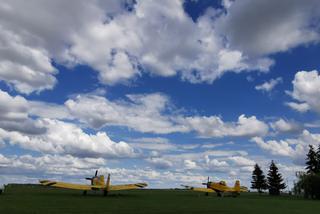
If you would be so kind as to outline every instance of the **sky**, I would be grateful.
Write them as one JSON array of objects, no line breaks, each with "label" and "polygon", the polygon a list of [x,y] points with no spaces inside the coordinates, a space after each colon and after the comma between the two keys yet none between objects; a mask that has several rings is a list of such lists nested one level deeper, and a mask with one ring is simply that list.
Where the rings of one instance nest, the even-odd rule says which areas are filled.
[{"label": "sky", "polygon": [[295,172],[304,170],[305,158],[309,145],[319,146],[320,142],[320,2],[316,0],[215,0],[164,0],[160,1],[144,0],[72,0],[68,1],[32,0],[2,0],[0,4],[0,183],[37,183],[39,179],[51,179],[82,183],[98,169],[100,174],[111,173],[111,183],[147,182],[151,188],[173,188],[185,184],[198,186],[208,178],[215,181],[226,180],[231,186],[237,179],[249,187],[254,164],[260,164],[266,175],[270,161],[274,160],[290,189],[295,181]]}]

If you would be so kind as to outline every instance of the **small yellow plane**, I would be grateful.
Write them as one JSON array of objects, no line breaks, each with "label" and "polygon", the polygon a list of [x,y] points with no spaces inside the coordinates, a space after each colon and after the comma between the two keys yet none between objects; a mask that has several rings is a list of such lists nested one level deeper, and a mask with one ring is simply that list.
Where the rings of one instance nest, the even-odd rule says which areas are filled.
[{"label": "small yellow plane", "polygon": [[91,185],[77,184],[61,182],[46,180],[41,180],[39,181],[41,185],[54,187],[66,189],[81,190],[82,190],[84,195],[86,195],[88,190],[89,191],[91,190],[96,191],[103,191],[105,197],[111,191],[130,190],[134,189],[138,189],[146,187],[148,185],[145,183],[126,184],[120,185],[111,185],[110,182],[110,174],[108,174],[108,177],[106,183],[103,175],[98,176],[98,170],[96,170],[95,174],[93,177],[87,178],[86,179],[91,181]]},{"label": "small yellow plane", "polygon": [[238,180],[236,180],[234,187],[228,187],[225,181],[215,182],[210,182],[208,176],[208,179],[206,183],[202,183],[202,184],[208,186],[205,188],[195,187],[183,185],[181,185],[187,189],[194,191],[205,192],[207,196],[210,193],[216,192],[218,197],[223,197],[224,195],[224,193],[231,193],[232,196],[235,197],[241,194],[239,193],[242,192],[247,192],[248,190],[248,188],[244,186],[240,186],[240,181]]}]

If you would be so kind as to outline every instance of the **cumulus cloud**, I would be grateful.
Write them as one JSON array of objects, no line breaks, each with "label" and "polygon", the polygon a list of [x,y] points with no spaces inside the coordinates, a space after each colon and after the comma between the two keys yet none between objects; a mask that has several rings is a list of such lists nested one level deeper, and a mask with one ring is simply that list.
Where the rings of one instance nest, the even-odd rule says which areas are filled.
[{"label": "cumulus cloud", "polygon": [[304,164],[305,160],[305,155],[307,154],[308,150],[308,145],[312,145],[317,146],[320,144],[320,134],[312,133],[306,130],[305,130],[297,137],[299,138],[289,138],[281,140],[269,140],[265,141],[260,137],[254,137],[251,141],[256,143],[260,148],[274,155],[289,157],[293,159],[295,163],[300,164]]},{"label": "cumulus cloud", "polygon": [[302,103],[290,102],[286,102],[285,105],[289,106],[291,108],[296,111],[303,113],[308,111],[310,110],[310,106],[306,103]]},{"label": "cumulus cloud", "polygon": [[101,158],[80,158],[69,155],[59,156],[61,155],[52,155],[48,154],[41,156],[34,156],[26,154],[19,156],[5,156],[0,153],[0,168],[1,174],[21,174],[28,175],[32,174],[40,176],[41,174],[60,175],[65,175],[69,176],[73,175],[91,173],[93,169],[99,168],[105,165],[106,163],[105,159]]},{"label": "cumulus cloud", "polygon": [[281,83],[282,82],[282,78],[281,77],[277,77],[279,78],[269,80],[268,82],[264,82],[263,84],[255,86],[255,89],[258,90],[266,92],[268,92],[272,91],[275,87],[277,85]]},{"label": "cumulus cloud", "polygon": [[196,162],[191,160],[184,160],[184,165],[186,169],[196,169],[198,167]]},{"label": "cumulus cloud", "polygon": [[168,160],[164,158],[158,157],[153,157],[149,159],[146,159],[146,161],[150,163],[153,166],[158,169],[167,169],[171,167],[172,167],[173,164]]},{"label": "cumulus cloud", "polygon": [[71,55],[69,49],[74,40],[74,36],[78,34],[83,30],[96,23],[105,21],[105,14],[109,14],[114,12],[118,12],[122,10],[120,6],[123,2],[119,1],[108,1],[103,4],[95,2],[77,1],[70,1],[66,2],[62,1],[31,1],[27,3],[19,0],[12,1],[2,1],[0,7],[0,27],[1,31],[0,42],[1,46],[0,53],[1,58],[0,63],[0,80],[4,80],[15,88],[18,92],[27,94],[36,91],[41,91],[45,89],[52,89],[57,81],[54,75],[58,73],[52,64],[52,60],[68,65],[80,63],[80,61]]},{"label": "cumulus cloud", "polygon": [[312,71],[301,71],[297,72],[293,81],[292,82],[293,86],[293,90],[292,92],[288,92],[291,96],[294,99],[298,101],[298,103],[296,102],[291,102],[287,103],[288,106],[298,111],[303,112],[304,112],[310,109],[319,113],[320,113],[320,75],[318,71],[314,70]]},{"label": "cumulus cloud", "polygon": [[269,128],[267,124],[262,121],[258,120],[255,116],[247,117],[244,115],[240,115],[237,122],[224,122],[219,116],[201,117],[197,116],[193,117],[189,117],[185,118],[185,123],[192,128],[190,129],[196,131],[202,137],[208,138],[211,137],[224,137],[228,136],[239,137],[262,136],[267,134]]},{"label": "cumulus cloud", "polygon": [[[268,151],[272,153],[270,154],[276,155],[287,156],[289,157],[294,155],[295,153],[295,149],[290,146],[288,142],[282,140],[278,142],[279,141],[274,140],[270,140],[265,142],[262,138],[258,137],[255,137],[251,140],[254,142],[260,147],[263,149]],[[299,146],[297,149],[301,150],[302,148]]]},{"label": "cumulus cloud", "polygon": [[137,148],[146,150],[159,151],[168,151],[175,150],[177,149],[177,145],[175,145],[169,142],[170,141],[166,138],[158,137],[155,138],[138,138],[130,140],[132,142],[129,144],[135,148]]},{"label": "cumulus cloud", "polygon": [[163,134],[175,132],[183,132],[187,130],[185,126],[179,125],[169,116],[163,113],[168,109],[169,101],[167,96],[157,93],[152,94],[140,95],[127,95],[127,101],[124,100],[112,101],[100,96],[82,95],[77,96],[75,99],[70,99],[64,103],[73,116],[95,128],[99,128],[108,125],[126,126],[137,131],[144,132],[159,133]]},{"label": "cumulus cloud", "polygon": [[99,132],[96,134],[88,134],[74,124],[51,119],[38,119],[36,122],[38,126],[46,129],[45,133],[37,135],[31,135],[25,134],[15,131],[8,131],[0,128],[0,141],[7,142],[12,145],[18,145],[23,148],[29,150],[37,151],[45,153],[62,154],[68,154],[80,157],[94,157],[117,158],[131,158],[136,155],[133,148],[123,141],[117,143],[112,141],[105,132]]},{"label": "cumulus cloud", "polygon": [[0,89],[0,128],[4,129],[8,131],[18,131],[23,133],[34,134],[40,134],[45,132],[45,128],[39,126],[35,123],[33,119],[30,118],[29,111],[29,103],[26,99],[21,96],[12,96],[6,92]]},{"label": "cumulus cloud", "polygon": [[[182,79],[195,83],[200,82],[212,82],[227,72],[238,72],[254,70],[267,71],[274,61],[266,57],[248,57],[251,41],[255,41],[254,46],[262,40],[259,33],[249,32],[250,37],[243,36],[239,38],[249,38],[244,47],[237,45],[240,41],[234,41],[238,34],[238,30],[243,28],[244,24],[252,29],[263,26],[275,25],[278,31],[270,30],[279,34],[285,33],[287,40],[272,40],[272,46],[268,43],[267,47],[282,47],[271,51],[262,49],[264,53],[270,53],[292,47],[296,45],[314,41],[317,34],[305,28],[309,23],[308,9],[316,8],[315,5],[308,7],[303,4],[302,17],[301,22],[292,24],[286,20],[295,20],[291,12],[298,3],[293,4],[286,2],[290,6],[288,12],[291,16],[283,18],[279,28],[276,21],[266,25],[257,22],[249,26],[245,20],[263,20],[241,11],[248,6],[240,0],[231,5],[230,1],[223,1],[227,11],[226,16],[217,10],[211,8],[194,22],[184,10],[183,1],[178,0],[154,1],[116,1],[112,0],[102,1],[40,1],[32,1],[27,3],[17,0],[1,2],[0,11],[1,46],[0,79],[6,82],[22,93],[29,93],[53,88],[57,81],[55,77],[57,71],[51,61],[70,67],[75,65],[84,64],[91,66],[97,72],[100,82],[110,85],[122,82],[126,82],[138,77],[143,73],[147,73],[164,76],[180,75]],[[225,23],[226,29],[235,29],[231,33],[216,26],[216,22]],[[249,18],[237,19],[238,14],[248,14]],[[258,9],[268,3],[261,4],[251,4]],[[282,36],[274,36],[271,38],[285,38]],[[302,33],[304,40],[300,42]],[[268,5],[273,8],[273,2]],[[237,29],[233,26],[243,26]],[[236,22],[243,21],[242,25]]]},{"label": "cumulus cloud", "polygon": [[237,166],[245,167],[249,166],[253,166],[255,163],[256,162],[252,160],[242,156],[234,156],[227,158]]},{"label": "cumulus cloud", "polygon": [[278,52],[283,52],[300,45],[318,42],[320,38],[318,28],[314,27],[316,22],[319,18],[320,13],[319,10],[320,6],[319,1],[315,0],[299,1],[301,0],[284,0],[280,2],[276,0],[264,0],[260,1],[250,0],[237,0],[227,7],[226,14],[220,18],[218,26],[218,31],[223,32],[227,39],[230,43],[230,47],[243,51],[243,53],[252,57],[266,55]]},{"label": "cumulus cloud", "polygon": [[271,127],[277,132],[282,133],[294,133],[302,131],[302,126],[298,123],[294,121],[287,120],[280,118],[280,119],[276,121],[271,123]]},{"label": "cumulus cloud", "polygon": [[258,120],[255,116],[247,117],[244,115],[240,115],[237,122],[225,122],[218,116],[185,116],[181,114],[175,114],[174,106],[172,106],[168,97],[162,94],[156,93],[152,94],[145,94],[127,95],[128,100],[116,100],[112,101],[102,96],[90,95],[79,95],[73,99],[69,99],[65,104],[72,116],[94,128],[100,128],[104,126],[125,126],[140,132],[148,132],[161,134],[165,134],[177,132],[186,132],[195,131],[202,137],[224,137],[228,136],[237,137],[248,137],[265,135],[268,131],[268,125],[262,121]]}]

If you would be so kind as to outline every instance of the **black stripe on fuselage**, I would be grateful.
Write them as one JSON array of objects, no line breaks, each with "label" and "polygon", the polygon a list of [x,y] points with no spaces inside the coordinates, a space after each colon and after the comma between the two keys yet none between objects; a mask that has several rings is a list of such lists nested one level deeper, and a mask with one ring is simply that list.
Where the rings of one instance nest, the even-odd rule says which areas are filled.
[{"label": "black stripe on fuselage", "polygon": [[145,184],[141,183],[137,184],[134,185],[141,188],[147,186]]},{"label": "black stripe on fuselage", "polygon": [[44,185],[47,186],[51,186],[57,183],[55,182],[50,182]]}]

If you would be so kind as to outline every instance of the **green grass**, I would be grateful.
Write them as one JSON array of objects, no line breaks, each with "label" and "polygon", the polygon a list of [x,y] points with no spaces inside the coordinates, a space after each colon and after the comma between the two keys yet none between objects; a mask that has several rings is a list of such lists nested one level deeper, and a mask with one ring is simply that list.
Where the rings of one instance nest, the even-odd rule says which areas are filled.
[{"label": "green grass", "polygon": [[130,214],[139,213],[146,213],[150,214],[157,213],[172,213],[176,214],[197,213],[201,214],[210,213],[227,213],[248,214],[252,213],[259,214],[269,213],[267,214],[288,213],[292,214],[299,213],[311,213],[320,210],[320,201],[306,200],[289,196],[271,197],[267,195],[260,196],[253,193],[247,193],[235,198],[229,197],[219,198],[214,195],[208,196],[194,192],[178,190],[141,190],[127,191],[119,193],[113,193],[108,197],[103,197],[99,194],[92,193],[86,196],[82,196],[80,191],[75,191],[56,189],[50,189],[38,186],[32,186],[12,185],[6,189],[5,194],[0,195],[0,213],[6,214],[13,213],[60,213],[58,214],[67,213],[126,213]]}]

